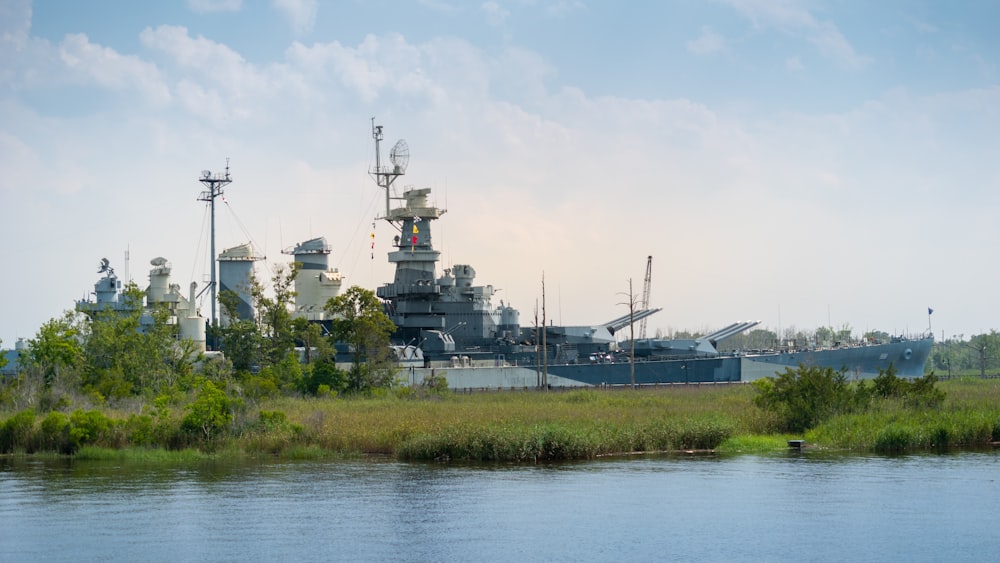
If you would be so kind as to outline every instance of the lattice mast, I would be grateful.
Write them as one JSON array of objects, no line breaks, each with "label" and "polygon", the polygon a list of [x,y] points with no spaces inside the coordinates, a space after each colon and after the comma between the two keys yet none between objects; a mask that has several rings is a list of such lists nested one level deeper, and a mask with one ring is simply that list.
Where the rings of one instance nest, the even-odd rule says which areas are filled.
[{"label": "lattice mast", "polygon": [[224,174],[217,173],[213,174],[210,170],[203,170],[200,179],[201,183],[208,188],[199,195],[198,201],[205,201],[210,203],[210,260],[211,264],[210,283],[211,305],[211,323],[213,327],[217,327],[217,261],[215,241],[215,199],[223,195],[224,188],[232,181],[230,174],[229,160],[227,157],[225,172]]}]

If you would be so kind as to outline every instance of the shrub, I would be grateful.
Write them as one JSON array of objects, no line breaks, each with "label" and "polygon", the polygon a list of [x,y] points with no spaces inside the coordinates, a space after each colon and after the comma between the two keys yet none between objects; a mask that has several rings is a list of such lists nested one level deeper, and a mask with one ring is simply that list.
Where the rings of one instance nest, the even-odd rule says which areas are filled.
[{"label": "shrub", "polygon": [[[344,392],[348,385],[347,373],[337,367],[333,360],[324,358],[310,365],[308,370],[301,380],[301,391],[307,394],[316,395],[329,395],[331,391],[339,394]],[[320,391],[320,387],[326,387],[326,394]]]},{"label": "shrub", "polygon": [[32,442],[35,417],[34,411],[28,410],[24,410],[17,413],[5,421],[0,427],[0,453],[8,453],[12,452],[16,449],[24,449],[30,453],[34,450]]},{"label": "shrub", "polygon": [[88,411],[78,410],[71,414],[69,422],[69,447],[74,451],[83,445],[94,444],[108,435],[113,426],[113,421],[99,411],[95,410]]},{"label": "shrub", "polygon": [[56,411],[52,411],[43,419],[40,425],[39,441],[40,449],[59,452],[65,454],[72,453],[69,438],[69,432],[70,420],[68,416],[63,413]]},{"label": "shrub", "polygon": [[854,396],[849,386],[844,372],[822,367],[800,365],[797,369],[788,368],[776,378],[764,378],[753,382],[758,394],[754,399],[754,403],[761,408],[777,413],[781,418],[785,429],[792,432],[800,432],[813,427],[832,415],[849,411],[854,402]]},{"label": "shrub", "polygon": [[182,422],[182,427],[185,431],[197,434],[205,440],[210,441],[214,434],[226,428],[232,423],[233,417],[232,410],[233,402],[224,391],[219,389],[210,381],[204,381],[201,386],[196,400],[186,407],[187,412]]}]

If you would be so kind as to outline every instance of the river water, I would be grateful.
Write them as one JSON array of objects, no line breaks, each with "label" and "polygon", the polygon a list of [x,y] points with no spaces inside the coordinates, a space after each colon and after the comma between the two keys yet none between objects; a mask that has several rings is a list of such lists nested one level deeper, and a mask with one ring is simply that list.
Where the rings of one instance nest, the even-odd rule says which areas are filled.
[{"label": "river water", "polygon": [[402,463],[388,460],[233,463],[209,463],[180,466],[49,460],[0,459],[0,561],[646,561],[985,561],[1000,558],[1000,453],[990,451],[893,457],[825,455],[809,452],[770,456],[681,457],[645,456],[539,466],[481,466]]}]

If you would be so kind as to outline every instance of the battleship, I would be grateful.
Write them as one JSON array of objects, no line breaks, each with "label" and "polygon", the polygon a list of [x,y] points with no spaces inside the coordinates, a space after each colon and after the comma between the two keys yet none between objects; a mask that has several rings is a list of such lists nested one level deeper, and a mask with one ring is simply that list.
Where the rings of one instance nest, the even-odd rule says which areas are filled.
[{"label": "battleship", "polygon": [[[396,267],[393,280],[374,289],[396,329],[390,344],[399,362],[401,379],[413,386],[442,375],[452,389],[466,389],[640,385],[753,381],[799,365],[827,367],[843,371],[853,379],[873,378],[892,364],[900,377],[922,377],[933,341],[932,337],[900,338],[849,346],[809,347],[720,352],[719,344],[756,326],[758,321],[736,322],[702,337],[683,339],[640,338],[618,341],[624,331],[661,310],[644,306],[621,317],[593,325],[565,326],[547,322],[543,315],[541,326],[521,326],[519,311],[507,302],[492,303],[497,291],[492,285],[477,285],[475,269],[471,263],[457,263],[438,272],[439,253],[432,241],[433,224],[447,212],[430,202],[431,189],[408,187],[397,193],[395,184],[409,166],[409,147],[403,139],[394,144],[385,163],[382,152],[383,128],[371,120],[376,159],[370,174],[386,197],[381,218],[397,230],[387,260]],[[199,179],[208,189],[198,199],[213,204],[211,252],[218,264],[218,280],[214,266],[209,284],[196,295],[196,282],[185,292],[170,281],[171,265],[164,257],[153,258],[144,303],[128,302],[113,269],[105,258],[98,271],[104,276],[94,285],[94,299],[79,300],[75,309],[89,315],[106,309],[122,311],[145,307],[142,324],[153,322],[148,309],[167,307],[170,323],[178,326],[179,337],[193,340],[197,350],[217,355],[206,344],[206,327],[230,322],[225,311],[217,321],[216,287],[236,297],[235,314],[242,318],[254,317],[249,282],[255,262],[265,259],[249,243],[229,248],[215,255],[214,201],[231,180],[228,163],[224,175],[204,171]],[[329,264],[330,246],[322,236],[282,250],[301,266],[294,283],[296,295],[292,316],[329,326],[331,319],[323,306],[340,292],[344,276]],[[205,319],[197,305],[197,298],[211,289],[211,318]]]},{"label": "battleship", "polygon": [[375,290],[396,328],[396,348],[411,350],[406,375],[415,384],[429,376],[444,375],[451,388],[489,388],[551,386],[579,386],[678,383],[740,382],[771,376],[785,368],[806,365],[844,370],[853,379],[873,378],[892,364],[900,377],[922,377],[933,338],[896,338],[883,342],[854,346],[720,353],[718,344],[759,324],[755,321],[737,322],[698,339],[647,339],[618,343],[615,334],[661,310],[644,308],[613,320],[591,326],[558,326],[542,322],[542,326],[521,327],[518,311],[509,304],[493,305],[494,288],[490,285],[476,285],[476,271],[471,264],[457,264],[436,274],[440,254],[432,244],[433,223],[447,211],[430,204],[430,188],[408,188],[397,195],[394,183],[407,172],[410,148],[403,139],[394,144],[385,163],[382,154],[383,128],[371,120],[376,160],[370,174],[385,195],[385,211],[381,218],[397,229],[388,259],[395,267],[394,280]]}]

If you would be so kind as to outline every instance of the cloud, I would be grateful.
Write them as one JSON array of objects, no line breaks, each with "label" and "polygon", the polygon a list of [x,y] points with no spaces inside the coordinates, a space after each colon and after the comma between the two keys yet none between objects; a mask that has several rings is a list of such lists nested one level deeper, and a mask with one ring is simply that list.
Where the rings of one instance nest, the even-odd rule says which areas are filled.
[{"label": "cloud", "polygon": [[289,22],[293,30],[296,35],[302,35],[311,32],[314,26],[317,14],[318,8],[317,0],[271,0],[271,6],[285,17]]},{"label": "cloud", "polygon": [[134,56],[122,55],[111,49],[90,42],[86,35],[78,34],[71,34],[66,36],[59,49],[59,56],[66,69],[89,82],[110,90],[119,91],[136,90],[144,94],[146,100],[154,104],[164,104],[170,102],[171,96],[156,65]]},{"label": "cloud", "polygon": [[796,56],[787,58],[785,65],[787,69],[793,72],[800,72],[804,70],[804,66],[800,58]]},{"label": "cloud", "polygon": [[752,21],[756,27],[774,27],[791,36],[801,38],[813,44],[828,58],[846,68],[855,69],[863,68],[873,61],[871,57],[857,53],[851,44],[832,22],[819,20],[812,15],[804,6],[794,0],[728,0],[729,4]]},{"label": "cloud", "polygon": [[[931,99],[898,95],[875,100],[844,99],[850,111],[818,116],[779,110],[745,114],[724,105],[667,95],[643,97],[623,87],[606,96],[558,83],[558,67],[546,54],[518,46],[491,51],[452,37],[415,42],[400,34],[371,34],[356,42],[294,43],[262,62],[251,62],[237,49],[176,25],[142,30],[140,55],[132,56],[93,43],[83,34],[68,36],[56,49],[30,36],[14,62],[0,61],[3,68],[40,68],[46,92],[75,104],[71,83],[168,102],[151,108],[125,105],[99,115],[71,116],[31,109],[17,98],[0,98],[0,191],[17,205],[17,222],[0,226],[6,239],[40,236],[32,246],[56,248],[70,238],[85,251],[36,265],[38,286],[25,289],[24,308],[1,316],[30,330],[94,281],[91,261],[130,245],[137,260],[163,255],[176,261],[179,282],[201,279],[183,267],[198,237],[197,174],[203,168],[218,170],[225,156],[233,156],[232,206],[279,263],[282,244],[323,234],[335,245],[334,262],[356,284],[371,288],[393,278],[384,257],[393,232],[380,222],[374,261],[365,235],[377,210],[377,193],[365,174],[370,164],[369,115],[387,126],[387,140],[406,136],[413,154],[406,182],[434,188],[433,196],[451,209],[434,227],[444,266],[467,262],[527,316],[543,270],[567,323],[597,322],[623,314],[615,304],[629,274],[639,279],[647,255],[655,255],[654,274],[654,304],[669,306],[662,322],[689,329],[714,328],[740,318],[761,318],[776,304],[799,325],[826,325],[827,306],[859,326],[913,295],[936,294],[926,270],[926,256],[942,252],[940,232],[962,232],[980,241],[1000,238],[988,211],[1000,203],[1000,171],[995,164],[998,89]],[[802,38],[824,34],[823,24],[800,10],[762,22]],[[981,294],[989,295],[987,264],[975,263],[968,279],[984,279]],[[942,212],[941,190],[956,190],[957,213]],[[713,31],[706,27],[692,46],[711,52]],[[896,279],[909,279],[889,301],[882,290]],[[220,226],[220,245],[242,242],[243,233],[229,234]],[[29,249],[15,249],[11,260],[32,264]],[[801,58],[784,56],[788,70],[804,67]],[[361,245],[352,243],[353,224],[361,222]],[[40,88],[19,82],[26,99]],[[933,217],[934,233],[918,226]],[[822,302],[817,318],[804,312]]]},{"label": "cloud", "polygon": [[30,0],[12,0],[0,3],[0,40],[5,45],[11,45],[15,48],[23,48],[28,39],[31,21],[32,9]]},{"label": "cloud", "polygon": [[188,0],[188,7],[193,11],[200,14],[220,12],[237,12],[242,10],[242,0]]},{"label": "cloud", "polygon": [[481,9],[485,14],[489,23],[495,26],[502,26],[510,14],[509,11],[501,7],[498,3],[491,0],[486,2],[481,5]]},{"label": "cloud", "polygon": [[712,54],[727,51],[727,42],[725,37],[719,34],[714,32],[708,27],[703,27],[701,35],[697,39],[691,40],[686,43],[687,49],[691,52],[700,55]]},{"label": "cloud", "polygon": [[249,63],[237,52],[226,46],[201,36],[191,37],[185,27],[164,25],[153,29],[147,28],[140,33],[140,40],[143,46],[157,53],[168,56],[166,66],[171,67],[171,75],[175,77],[175,90],[180,103],[195,115],[215,120],[236,119],[245,119],[254,113],[253,109],[283,88],[294,87],[295,80],[284,80],[284,68],[277,66],[262,70]]}]

